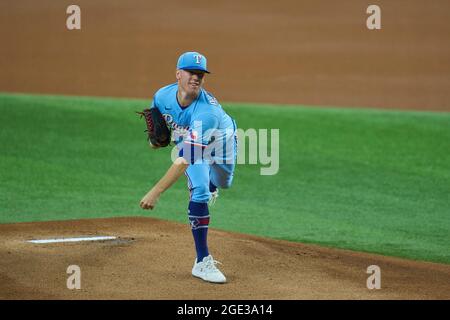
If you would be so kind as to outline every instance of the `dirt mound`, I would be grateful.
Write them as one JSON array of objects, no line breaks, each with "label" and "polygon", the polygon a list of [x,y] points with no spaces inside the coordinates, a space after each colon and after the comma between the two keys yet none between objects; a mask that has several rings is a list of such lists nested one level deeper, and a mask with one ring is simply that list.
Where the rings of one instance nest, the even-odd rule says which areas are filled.
[{"label": "dirt mound", "polygon": [[[208,284],[190,275],[195,253],[189,225],[170,222],[149,218],[115,218],[69,221],[9,224],[0,224],[0,299],[264,299],[449,299],[450,265],[418,262],[342,250],[335,250],[309,245],[268,239],[210,229],[210,249],[215,258],[223,263],[221,270],[227,275],[228,283],[223,285]],[[117,240],[109,241],[45,244],[31,244],[25,240],[69,237],[90,236],[95,235],[117,236]],[[378,265],[381,269],[381,290],[369,290],[366,286],[368,275],[366,271],[369,265]],[[78,265],[81,270],[81,290],[69,290],[66,284],[68,276],[67,269],[69,265]]]}]

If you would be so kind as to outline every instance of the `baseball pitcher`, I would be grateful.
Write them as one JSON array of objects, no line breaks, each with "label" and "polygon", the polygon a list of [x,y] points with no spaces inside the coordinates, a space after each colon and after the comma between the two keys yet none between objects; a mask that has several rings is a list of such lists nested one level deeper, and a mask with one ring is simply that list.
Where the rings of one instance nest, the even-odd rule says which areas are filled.
[{"label": "baseball pitcher", "polygon": [[207,68],[207,60],[205,56],[197,52],[186,52],[179,57],[177,65],[176,76],[177,82],[159,89],[154,96],[151,108],[139,113],[146,119],[150,146],[155,149],[166,146],[172,141],[176,146],[178,156],[166,173],[141,200],[140,207],[144,209],[154,209],[161,194],[173,185],[182,174],[186,175],[190,197],[188,207],[188,217],[192,231],[197,255],[192,271],[192,275],[209,282],[218,283],[226,283],[226,278],[216,266],[217,263],[209,253],[207,242],[208,227],[210,220],[208,205],[212,205],[218,196],[218,188],[229,188],[232,183],[237,151],[236,123],[222,108],[214,96],[203,88],[206,74],[210,73]]}]

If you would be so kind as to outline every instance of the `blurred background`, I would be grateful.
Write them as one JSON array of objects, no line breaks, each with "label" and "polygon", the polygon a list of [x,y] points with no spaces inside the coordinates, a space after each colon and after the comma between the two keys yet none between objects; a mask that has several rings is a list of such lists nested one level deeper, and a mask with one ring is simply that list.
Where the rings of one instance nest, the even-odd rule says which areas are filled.
[{"label": "blurred background", "polygon": [[[219,101],[268,103],[406,109],[450,110],[450,2],[446,0],[379,0],[375,1],[355,0],[338,1],[254,0],[238,2],[196,0],[192,1],[102,0],[91,1],[41,0],[0,0],[0,91],[146,98],[150,99],[158,88],[173,81],[177,57],[184,51],[198,51],[207,56],[212,74],[208,77],[206,87],[215,94]],[[382,30],[367,30],[367,8],[371,3],[381,7]],[[71,3],[81,7],[81,30],[66,29],[67,8]]]}]

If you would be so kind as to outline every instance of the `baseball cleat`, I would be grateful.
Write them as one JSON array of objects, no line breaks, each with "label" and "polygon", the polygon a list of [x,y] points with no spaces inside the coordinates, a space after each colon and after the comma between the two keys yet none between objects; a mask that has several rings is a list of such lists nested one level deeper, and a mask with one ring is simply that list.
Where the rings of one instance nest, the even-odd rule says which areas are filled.
[{"label": "baseball cleat", "polygon": [[218,188],[213,192],[211,192],[211,196],[208,202],[209,207],[210,206],[213,206],[215,204],[216,200],[219,196],[219,190]]},{"label": "baseball cleat", "polygon": [[196,259],[192,270],[192,276],[200,278],[205,281],[215,283],[225,283],[226,279],[222,272],[215,265],[221,263],[215,260],[211,255],[204,257],[202,261],[197,263]]}]

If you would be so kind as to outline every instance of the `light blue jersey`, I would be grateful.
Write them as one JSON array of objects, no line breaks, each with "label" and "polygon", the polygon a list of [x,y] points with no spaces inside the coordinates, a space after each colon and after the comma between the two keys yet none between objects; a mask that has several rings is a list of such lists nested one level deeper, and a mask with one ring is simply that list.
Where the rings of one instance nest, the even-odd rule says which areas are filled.
[{"label": "light blue jersey", "polygon": [[236,123],[223,109],[215,97],[211,94],[202,88],[199,93],[198,97],[188,107],[181,107],[177,98],[178,84],[174,83],[158,90],[154,96],[152,107],[157,107],[163,115],[169,128],[172,130],[172,139],[180,150],[186,151],[186,145],[200,147],[204,149],[203,160],[211,161],[217,163],[233,163],[236,155]]},{"label": "light blue jersey", "polygon": [[[212,187],[229,188],[233,180],[237,151],[236,123],[223,109],[214,96],[202,88],[196,100],[186,107],[181,107],[177,98],[178,85],[176,83],[164,87],[157,91],[152,102],[152,107],[157,107],[163,115],[168,126],[172,131],[172,139],[176,144],[179,151],[179,156],[183,156],[190,164],[185,173],[188,179],[188,185],[191,201],[199,203],[205,203],[210,199]],[[200,157],[193,156],[200,153]]]}]

